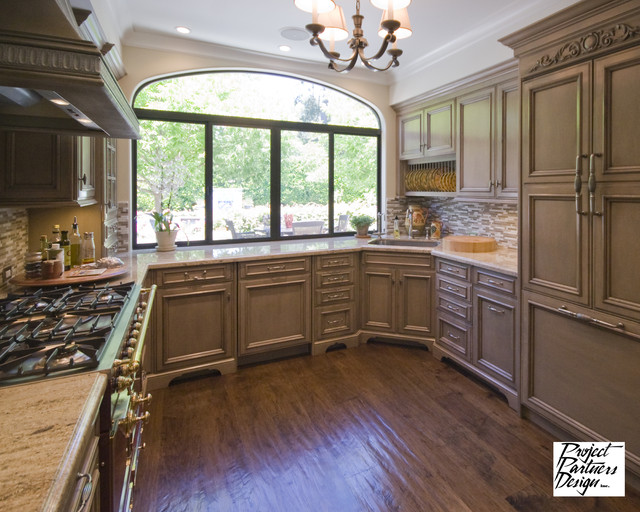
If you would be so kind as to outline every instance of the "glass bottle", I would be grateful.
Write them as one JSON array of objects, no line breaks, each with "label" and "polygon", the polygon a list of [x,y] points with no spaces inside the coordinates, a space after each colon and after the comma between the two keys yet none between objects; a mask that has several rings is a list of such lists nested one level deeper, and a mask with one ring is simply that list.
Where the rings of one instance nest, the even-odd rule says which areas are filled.
[{"label": "glass bottle", "polygon": [[72,233],[70,237],[70,249],[71,263],[70,261],[72,267],[78,266],[82,264],[82,247],[83,243],[82,238],[79,234],[78,229],[77,217],[74,217],[72,228]]},{"label": "glass bottle", "polygon": [[82,252],[82,264],[92,263],[95,262],[95,253],[94,232],[85,232],[84,236]]},{"label": "glass bottle", "polygon": [[64,252],[64,270],[67,271],[71,269],[71,243],[68,237],[68,230],[61,230],[61,240],[60,245]]},{"label": "glass bottle", "polygon": [[60,228],[58,224],[54,225],[53,224],[52,233],[52,238],[51,238],[49,247],[51,247],[51,244],[57,243],[60,244],[61,240],[60,232]]},{"label": "glass bottle", "polygon": [[47,257],[47,251],[49,247],[48,240],[47,241],[47,236],[48,235],[42,234],[40,238],[40,245],[41,259],[46,261]]}]

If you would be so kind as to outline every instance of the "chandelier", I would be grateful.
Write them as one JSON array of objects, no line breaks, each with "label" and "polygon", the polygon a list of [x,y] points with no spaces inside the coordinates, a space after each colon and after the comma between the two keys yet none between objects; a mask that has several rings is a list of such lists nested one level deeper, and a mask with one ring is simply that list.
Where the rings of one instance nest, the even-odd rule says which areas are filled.
[{"label": "chandelier", "polygon": [[[360,1],[356,0],[356,14],[352,16],[354,25],[353,36],[347,43],[352,52],[348,58],[340,58],[340,53],[335,50],[335,42],[346,39],[348,34],[343,11],[333,0],[293,0],[296,7],[312,14],[312,22],[305,27],[311,34],[310,45],[318,46],[329,62],[329,68],[339,72],[348,72],[355,66],[359,58],[366,67],[373,71],[384,71],[390,68],[399,66],[398,58],[403,54],[402,50],[397,47],[397,40],[411,36],[412,32],[406,7],[410,4],[412,0],[370,0],[374,6],[383,10],[378,34],[384,39],[376,55],[366,58],[365,53],[368,43],[361,26],[364,18],[360,13]],[[390,58],[386,66],[377,66],[372,63],[383,57],[386,51]],[[329,48],[325,45],[324,41],[329,41]]]}]

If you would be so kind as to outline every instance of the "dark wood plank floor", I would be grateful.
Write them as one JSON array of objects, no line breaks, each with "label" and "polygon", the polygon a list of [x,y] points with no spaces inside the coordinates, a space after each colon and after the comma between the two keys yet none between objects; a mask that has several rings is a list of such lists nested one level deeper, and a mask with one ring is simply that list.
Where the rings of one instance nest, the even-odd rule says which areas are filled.
[{"label": "dark wood plank floor", "polygon": [[155,392],[150,409],[152,417],[145,431],[147,448],[142,453],[134,502],[135,510],[142,512],[248,512],[455,511],[543,511],[640,511],[640,494],[628,489],[626,498],[552,498],[552,437],[528,421],[520,419],[499,396],[437,360],[424,350],[380,344],[371,344],[314,357],[302,357],[241,369],[235,374],[191,380]]}]

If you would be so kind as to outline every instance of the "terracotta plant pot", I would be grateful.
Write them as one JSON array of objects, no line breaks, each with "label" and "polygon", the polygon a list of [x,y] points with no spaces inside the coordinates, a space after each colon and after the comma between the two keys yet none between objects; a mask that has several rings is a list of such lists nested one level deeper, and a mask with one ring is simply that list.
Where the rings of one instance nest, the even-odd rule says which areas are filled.
[{"label": "terracotta plant pot", "polygon": [[364,225],[356,227],[356,237],[363,238],[369,238],[370,236],[368,232],[370,225],[366,224],[368,225]]},{"label": "terracotta plant pot", "polygon": [[175,250],[176,248],[175,240],[177,235],[177,230],[172,230],[170,231],[156,231],[157,245],[156,250],[160,252],[166,252]]}]

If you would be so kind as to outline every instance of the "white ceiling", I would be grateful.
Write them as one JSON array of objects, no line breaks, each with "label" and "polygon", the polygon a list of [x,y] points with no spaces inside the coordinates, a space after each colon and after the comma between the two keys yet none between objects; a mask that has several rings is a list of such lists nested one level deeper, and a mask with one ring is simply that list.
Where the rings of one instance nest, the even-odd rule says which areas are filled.
[{"label": "white ceiling", "polygon": [[[102,26],[108,25],[107,35],[120,39],[121,44],[135,46],[157,46],[161,37],[165,46],[178,50],[190,47],[196,42],[211,45],[212,51],[220,51],[221,46],[306,61],[325,61],[318,48],[311,47],[307,38],[299,41],[288,40],[281,35],[281,29],[292,27],[303,29],[312,16],[295,8],[293,0],[72,0],[72,4],[91,2]],[[413,0],[408,9],[413,30],[413,37],[400,41],[399,46],[405,52],[400,59],[400,67],[385,73],[371,73],[371,80],[392,84],[404,79],[412,73],[427,69],[460,53],[474,49],[484,55],[483,61],[505,61],[512,53],[497,42],[499,38],[572,4],[577,0]],[[381,41],[377,34],[381,11],[370,4],[369,0],[361,0],[361,12],[364,16],[364,32],[371,45],[367,54],[376,53]],[[355,0],[336,0],[343,7],[349,28],[353,26],[350,18],[355,12]],[[188,35],[177,34],[175,26],[187,26],[193,31]],[[293,49],[286,55],[278,49],[281,44],[288,44]],[[345,56],[349,53],[344,40],[338,50]]]}]

